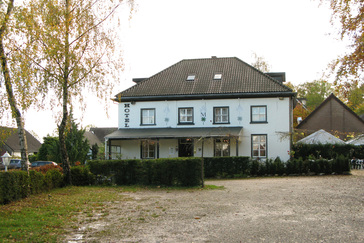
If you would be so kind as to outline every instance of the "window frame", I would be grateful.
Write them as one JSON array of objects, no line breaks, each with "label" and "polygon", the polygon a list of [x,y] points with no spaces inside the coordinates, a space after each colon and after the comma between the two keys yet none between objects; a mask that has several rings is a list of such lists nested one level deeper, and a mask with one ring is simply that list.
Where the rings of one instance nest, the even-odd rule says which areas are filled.
[{"label": "window frame", "polygon": [[[140,125],[143,126],[147,126],[156,125],[156,109],[154,108],[141,108],[140,119]],[[153,123],[144,123],[143,120],[144,122],[143,117],[144,117],[143,115],[143,111],[152,111],[154,112],[153,119]],[[150,117],[149,115],[148,117]]]},{"label": "window frame", "polygon": [[[157,154],[157,141],[151,140],[141,140],[140,147],[140,155],[141,159],[155,159]],[[150,153],[153,153],[153,156],[150,156]],[[144,156],[145,153],[146,152],[147,156]],[[144,149],[147,148],[147,151]],[[153,150],[150,149],[153,148]]]},{"label": "window frame", "polygon": [[[220,106],[216,107],[213,107],[213,124],[230,124],[230,113],[229,108],[231,107],[227,106]],[[216,109],[227,109],[227,121],[219,122],[216,121],[217,114],[216,113]],[[222,118],[223,116],[221,113],[220,117]]]},{"label": "window frame", "polygon": [[[268,158],[268,135],[266,134],[252,134],[251,137],[251,157],[253,158],[260,159],[260,158],[264,159]],[[262,151],[260,147],[261,143],[261,137],[264,137],[265,139],[265,156],[261,156],[261,152],[259,151]],[[257,144],[259,145],[258,151],[258,155],[256,157],[254,154],[254,145]],[[254,137],[259,137],[259,140],[256,144],[254,141]]]},{"label": "window frame", "polygon": [[[110,145],[110,156],[112,160],[120,159],[121,155],[121,146],[119,145]],[[113,151],[114,148],[114,150],[116,149],[117,151]]]},{"label": "window frame", "polygon": [[[182,107],[178,108],[178,125],[194,125],[194,108],[192,107]],[[192,115],[189,117],[192,117],[192,121],[181,121],[181,111],[184,110],[188,110],[191,109],[192,111]],[[186,117],[188,118],[189,116],[187,115]]]},{"label": "window frame", "polygon": [[[231,148],[231,140],[227,138],[218,138],[214,139],[214,157],[226,157],[230,156],[231,152],[230,150]],[[220,155],[217,155],[217,147],[219,145],[223,145],[221,146]],[[226,144],[227,144],[227,146],[226,150],[222,147]],[[224,154],[224,150],[227,151],[227,153],[225,156]],[[226,140],[227,142],[223,141]]]},{"label": "window frame", "polygon": [[[250,113],[251,121],[252,125],[254,123],[268,123],[267,110],[267,105],[253,105],[255,106],[251,106]],[[264,108],[265,110],[264,118],[266,119],[263,120],[254,120],[254,116],[253,111],[256,108]],[[257,115],[261,115],[259,112]]]}]

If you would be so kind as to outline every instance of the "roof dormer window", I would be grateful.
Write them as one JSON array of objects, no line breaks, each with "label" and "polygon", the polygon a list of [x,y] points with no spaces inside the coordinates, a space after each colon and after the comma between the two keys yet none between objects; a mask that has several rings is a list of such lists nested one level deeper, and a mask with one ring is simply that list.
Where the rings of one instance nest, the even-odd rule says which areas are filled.
[{"label": "roof dormer window", "polygon": [[221,80],[222,78],[222,73],[215,73],[214,76],[214,80]]},{"label": "roof dormer window", "polygon": [[190,75],[189,74],[186,80],[189,81],[194,81],[195,79],[195,75],[193,74]]}]

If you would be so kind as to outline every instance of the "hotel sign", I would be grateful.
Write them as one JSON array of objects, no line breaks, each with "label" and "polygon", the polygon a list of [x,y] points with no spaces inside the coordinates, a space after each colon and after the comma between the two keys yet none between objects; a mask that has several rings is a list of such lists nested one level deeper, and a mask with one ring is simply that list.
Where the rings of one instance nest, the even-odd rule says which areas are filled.
[{"label": "hotel sign", "polygon": [[125,103],[124,106],[124,122],[125,126],[123,126],[127,128],[129,127],[130,119],[130,103]]}]

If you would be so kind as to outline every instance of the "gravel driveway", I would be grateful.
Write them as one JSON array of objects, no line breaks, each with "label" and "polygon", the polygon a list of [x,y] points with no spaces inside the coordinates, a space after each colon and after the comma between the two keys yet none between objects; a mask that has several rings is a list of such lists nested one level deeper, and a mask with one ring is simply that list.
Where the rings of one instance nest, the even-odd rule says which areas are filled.
[{"label": "gravel driveway", "polygon": [[127,200],[110,204],[109,214],[80,228],[67,237],[67,242],[364,242],[364,171],[353,171],[353,176],[329,176],[268,178],[237,180],[225,180],[209,181],[205,183],[225,187],[221,190],[145,190],[134,193],[121,192]]}]

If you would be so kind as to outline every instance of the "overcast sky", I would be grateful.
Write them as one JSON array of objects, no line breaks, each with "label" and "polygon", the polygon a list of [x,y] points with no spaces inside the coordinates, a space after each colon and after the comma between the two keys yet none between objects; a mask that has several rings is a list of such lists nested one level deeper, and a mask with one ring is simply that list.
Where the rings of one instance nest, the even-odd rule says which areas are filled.
[{"label": "overcast sky", "polygon": [[[337,39],[337,31],[330,24],[331,12],[326,5],[319,7],[319,1],[303,0],[170,0],[136,0],[137,4],[135,12],[129,22],[127,11],[122,11],[122,21],[119,29],[121,37],[120,44],[124,52],[125,72],[119,79],[115,80],[116,88],[113,95],[133,85],[132,78],[149,77],[178,62],[183,59],[219,57],[236,57],[251,64],[254,60],[253,53],[264,58],[271,67],[271,72],[286,72],[286,80],[295,84],[320,79],[329,62],[345,51],[345,44]],[[90,95],[90,104],[82,119],[80,113],[74,114],[83,127],[91,124],[98,127],[116,127],[118,123],[117,119],[117,105],[109,102],[111,116],[107,118],[103,106],[91,101],[95,99]],[[49,112],[27,113],[25,126],[28,131],[34,131],[40,138],[48,134],[53,134],[56,127],[54,119]]]}]

